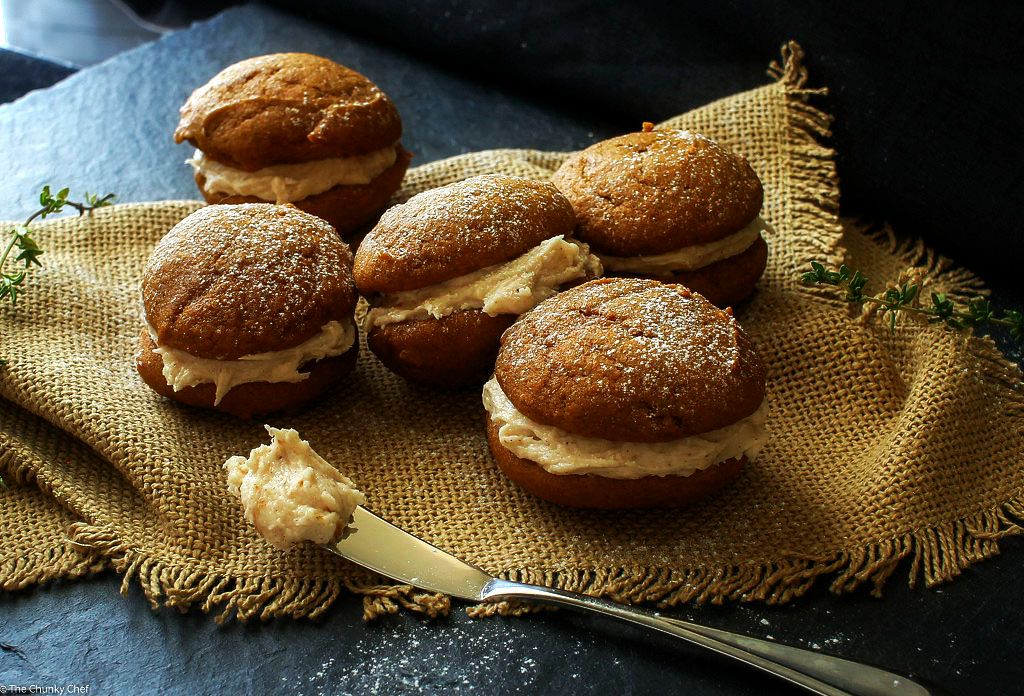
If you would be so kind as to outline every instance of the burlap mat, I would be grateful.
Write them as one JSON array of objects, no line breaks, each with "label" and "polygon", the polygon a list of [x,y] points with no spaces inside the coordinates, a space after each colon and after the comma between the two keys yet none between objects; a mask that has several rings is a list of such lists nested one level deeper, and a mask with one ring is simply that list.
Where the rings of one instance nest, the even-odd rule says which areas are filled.
[{"label": "burlap mat", "polygon": [[[364,349],[355,375],[331,397],[301,415],[270,419],[277,426],[296,428],[367,491],[370,508],[400,526],[498,575],[637,602],[756,600],[786,603],[827,573],[837,593],[868,583],[878,590],[904,557],[912,558],[909,580],[936,583],[997,552],[998,537],[1022,531],[1012,519],[1022,511],[1024,399],[1014,385],[1016,372],[987,341],[962,337],[939,328],[906,321],[893,335],[878,322],[859,322],[842,303],[799,286],[798,274],[812,258],[835,263],[844,255],[876,281],[894,280],[908,264],[921,262],[935,285],[956,292],[972,288],[970,275],[950,270],[918,248],[896,248],[888,236],[841,229],[837,219],[838,187],[830,151],[818,142],[827,133],[828,117],[812,106],[797,48],[790,46],[772,84],[710,104],[668,122],[707,133],[747,156],[766,184],[765,217],[774,224],[769,267],[755,299],[739,313],[769,366],[770,444],[733,486],[705,504],[684,511],[586,512],[558,508],[525,496],[498,473],[487,452],[479,393],[448,394],[414,387],[391,375]],[[0,495],[0,582],[6,590],[114,566],[127,584],[137,579],[154,605],[196,606],[241,618],[318,615],[345,588],[365,595],[367,616],[404,607],[434,614],[448,610],[446,599],[389,585],[314,547],[280,553],[252,534],[226,490],[221,463],[267,439],[262,426],[176,405],[154,395],[135,374],[132,360],[139,328],[138,276],[153,244],[198,203],[167,202],[124,206],[38,225],[47,252],[16,312],[3,309],[0,354],[10,362],[0,373],[0,468],[12,487]],[[564,155],[507,150],[477,153],[419,167],[409,174],[402,196],[478,173],[497,171],[545,178]]]}]

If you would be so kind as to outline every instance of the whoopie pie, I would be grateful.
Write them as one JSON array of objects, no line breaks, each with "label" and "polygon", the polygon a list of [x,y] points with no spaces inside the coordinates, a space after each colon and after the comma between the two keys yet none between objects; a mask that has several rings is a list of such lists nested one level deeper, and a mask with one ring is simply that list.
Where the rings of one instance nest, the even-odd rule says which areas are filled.
[{"label": "whoopie pie", "polygon": [[498,466],[511,480],[533,495],[566,506],[598,508],[668,507],[692,503],[731,483],[757,456],[766,439],[765,368],[752,343],[731,314],[682,286],[645,279],[598,279],[562,292],[525,314],[504,333],[493,377],[483,388],[489,446]]},{"label": "whoopie pie", "polygon": [[771,228],[760,216],[764,192],[758,176],[744,158],[705,136],[683,130],[651,128],[601,141],[572,156],[560,167],[551,180],[571,202],[577,217],[576,236],[601,258],[606,275],[656,278],[665,282],[683,284],[723,308],[750,297],[766,266],[768,247],[761,234]]},{"label": "whoopie pie", "polygon": [[409,380],[443,386],[480,385],[491,373],[501,334],[517,317],[566,286],[600,275],[600,264],[585,244],[570,238],[575,222],[571,204],[550,184],[512,176],[482,175],[419,194],[406,203],[389,209],[364,239],[356,252],[354,272],[356,286],[371,304],[363,325],[370,348],[388,368]]},{"label": "whoopie pie", "polygon": [[181,109],[175,142],[189,141],[197,149],[190,161],[200,193],[209,203],[286,202],[329,221],[343,236],[373,222],[400,185],[411,156],[400,144],[402,125],[396,107],[376,85],[361,74],[326,58],[303,53],[280,53],[251,58],[229,66],[193,92]]},{"label": "whoopie pie", "polygon": [[187,216],[171,229],[156,246],[142,273],[141,288],[144,326],[140,336],[137,368],[144,381],[159,394],[180,402],[249,417],[297,407],[329,390],[355,367],[358,345],[354,314],[357,297],[351,275],[352,254],[326,221],[292,207],[270,204],[209,205]]}]

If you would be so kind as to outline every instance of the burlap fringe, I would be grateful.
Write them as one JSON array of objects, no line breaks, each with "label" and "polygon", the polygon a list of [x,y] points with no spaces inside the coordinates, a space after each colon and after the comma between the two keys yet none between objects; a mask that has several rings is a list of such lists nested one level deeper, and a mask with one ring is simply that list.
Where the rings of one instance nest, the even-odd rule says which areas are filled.
[{"label": "burlap fringe", "polygon": [[363,620],[368,621],[383,615],[396,613],[401,609],[406,609],[433,619],[448,616],[451,608],[451,598],[445,595],[420,591],[409,585],[357,585],[346,582],[346,587],[352,592],[363,596]]},{"label": "burlap fringe", "polygon": [[[828,95],[827,87],[807,88],[808,70],[803,64],[804,50],[794,41],[789,41],[781,47],[782,63],[773,60],[767,71],[785,89],[787,122],[787,148],[792,170],[791,179],[796,189],[806,194],[794,200],[794,224],[806,227],[799,239],[804,248],[804,266],[809,270],[811,261],[819,261],[829,266],[837,266],[842,263],[843,253],[841,245],[842,228],[839,222],[839,182],[835,167],[835,151],[822,143],[831,136],[832,116],[813,105],[811,101]],[[831,299],[831,294],[822,288],[814,286],[801,286],[803,290],[815,295]],[[811,229],[827,230],[830,234],[820,237],[810,233]]]},{"label": "burlap fringe", "polygon": [[[820,577],[835,574],[828,589],[837,595],[851,592],[870,584],[872,596],[881,597],[883,586],[904,559],[910,557],[909,584],[912,589],[922,581],[928,588],[952,580],[973,564],[999,554],[999,539],[1024,532],[1024,495],[999,507],[938,526],[912,532],[903,536],[819,557],[792,556],[779,561],[684,571],[644,568],[577,571],[566,573],[517,570],[502,574],[506,579],[606,598],[622,604],[651,604],[663,609],[690,602],[721,605],[726,601],[761,602],[770,605],[784,604],[805,594]],[[472,605],[466,612],[476,618],[498,615],[515,616],[536,611],[537,607],[511,602]]]},{"label": "burlap fringe", "polygon": [[14,591],[45,584],[58,580],[71,580],[99,572],[107,568],[105,560],[89,554],[82,554],[70,545],[52,548],[8,561],[0,566],[0,589],[7,591]]},{"label": "burlap fringe", "polygon": [[909,237],[900,237],[888,223],[876,224],[864,222],[853,222],[853,228],[873,241],[886,247],[888,252],[902,261],[908,267],[919,269],[925,281],[924,288],[936,286],[958,301],[962,301],[969,297],[981,295],[986,296],[990,293],[982,279],[968,269],[956,266],[952,260],[943,256],[927,246],[922,239]]},{"label": "burlap fringe", "polygon": [[386,585],[370,574],[356,580],[328,579],[301,579],[290,576],[239,578],[199,569],[156,561],[144,551],[126,546],[112,528],[77,522],[69,528],[68,534],[74,544],[108,558],[115,571],[122,574],[121,593],[127,595],[133,581],[137,581],[154,611],[162,606],[178,608],[182,613],[197,605],[205,614],[220,609],[215,621],[220,624],[232,618],[244,622],[255,617],[264,620],[281,617],[316,618],[329,608],[344,589],[363,597],[364,619],[369,620],[404,609],[432,618],[447,616],[450,611],[450,597],[418,590],[408,585]]},{"label": "burlap fringe", "polygon": [[[16,558],[7,560],[0,565],[0,590],[14,591],[63,579],[74,579],[99,572],[107,568],[107,560],[96,554],[83,553],[69,542],[60,546],[44,549]],[[26,462],[20,460],[4,438],[0,438],[0,473],[7,485],[39,485],[35,480],[35,474]]]}]

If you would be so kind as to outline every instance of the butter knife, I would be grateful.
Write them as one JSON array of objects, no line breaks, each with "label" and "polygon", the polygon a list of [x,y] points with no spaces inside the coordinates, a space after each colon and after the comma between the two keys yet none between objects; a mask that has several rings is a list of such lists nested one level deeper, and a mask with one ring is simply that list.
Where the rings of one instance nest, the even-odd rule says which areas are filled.
[{"label": "butter knife", "polygon": [[471,602],[519,601],[555,605],[581,611],[593,612],[667,634],[763,671],[821,696],[870,695],[925,696],[933,692],[901,675],[849,660],[666,617],[654,612],[575,593],[499,579],[400,529],[362,507],[357,507],[346,535],[342,540],[325,548],[357,564],[382,575],[427,591],[442,593]]}]

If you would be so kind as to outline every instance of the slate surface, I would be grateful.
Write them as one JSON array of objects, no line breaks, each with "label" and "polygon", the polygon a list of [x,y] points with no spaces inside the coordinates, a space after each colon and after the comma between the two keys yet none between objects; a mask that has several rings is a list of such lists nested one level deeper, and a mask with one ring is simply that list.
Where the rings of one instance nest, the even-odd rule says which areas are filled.
[{"label": "slate surface", "polygon": [[[426,622],[401,614],[364,627],[358,598],[344,598],[318,621],[218,626],[202,613],[152,612],[135,586],[126,600],[117,595],[118,577],[108,574],[89,580],[0,595],[0,686],[90,686],[89,693],[265,693],[274,691],[312,693],[646,694],[651,693],[758,694],[783,690],[754,673],[641,632],[564,612],[520,619],[469,620],[458,610],[449,621]],[[232,61],[261,52],[302,49],[326,55],[370,74],[398,102],[418,162],[487,147],[579,148],[620,128],[597,117],[523,100],[423,65],[399,53],[262,8],[238,9],[75,75],[52,88],[0,108],[0,148],[7,166],[0,182],[0,218],[19,217],[31,208],[33,191],[47,181],[118,192],[123,202],[196,196],[187,168],[181,163],[188,151],[170,141],[178,106],[192,88]],[[865,595],[833,598],[822,586],[790,606],[687,607],[676,614],[699,622],[871,662],[927,678],[954,693],[1018,693],[1024,672],[1018,651],[1024,637],[1018,578],[1024,569],[1024,540],[1006,539],[1006,555],[970,569],[961,580],[940,589],[909,591],[897,572],[880,602]]]},{"label": "slate surface", "polygon": [[45,183],[59,180],[74,191],[116,191],[120,202],[199,197],[189,168],[182,163],[191,153],[189,147],[172,142],[180,106],[193,89],[233,62],[262,53],[299,50],[324,55],[371,76],[399,107],[406,133],[402,143],[415,154],[413,165],[456,154],[495,147],[538,147],[573,150],[619,131],[598,119],[583,121],[568,112],[505,95],[497,90],[414,62],[401,54],[260,6],[229,10],[210,22],[197,24],[189,31],[177,32],[76,74],[46,91],[30,94],[14,104],[0,106],[0,150],[8,162],[17,162],[0,183],[0,219],[18,217],[33,210],[35,192]]}]

